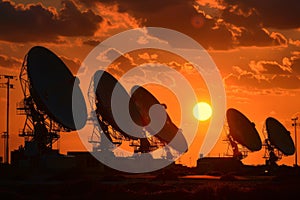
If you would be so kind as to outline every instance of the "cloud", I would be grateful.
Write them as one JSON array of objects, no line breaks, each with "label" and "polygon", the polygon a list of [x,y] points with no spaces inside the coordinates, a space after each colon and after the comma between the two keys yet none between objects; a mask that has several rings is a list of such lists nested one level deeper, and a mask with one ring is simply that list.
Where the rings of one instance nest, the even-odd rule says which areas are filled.
[{"label": "cloud", "polygon": [[112,1],[108,0],[89,0],[87,3],[83,0],[77,0],[88,7],[94,7],[98,4],[106,5],[110,6],[117,5],[117,13],[125,13],[134,17],[135,21],[138,21],[140,26],[163,27],[179,31],[193,38],[206,48],[221,49],[226,49],[231,48],[232,41],[232,37],[231,33],[224,24],[219,24],[216,27],[216,20],[208,17],[202,13],[199,13],[195,7],[196,4],[194,0],[168,0],[160,1],[162,0],[145,1],[123,0],[116,0]]},{"label": "cloud", "polygon": [[157,61],[158,55],[154,53],[155,54],[150,54],[146,52],[142,52],[144,53],[138,54],[138,57],[148,62],[152,63]]},{"label": "cloud", "polygon": [[233,66],[233,72],[226,76],[224,79],[226,86],[232,87],[234,86],[239,88],[258,89],[300,89],[300,78],[297,74],[293,73],[293,67],[292,69],[293,63],[286,61],[287,57],[283,59],[283,64],[280,64],[274,61],[260,61],[256,62],[251,60],[249,64],[250,70],[243,69],[238,66]]},{"label": "cloud", "polygon": [[232,86],[236,86],[250,88],[270,88],[271,86],[267,79],[263,76],[259,76],[256,74],[250,71],[242,70],[241,68],[237,67],[235,67],[239,69],[240,70],[235,70],[235,72],[230,74],[224,78],[226,85]]},{"label": "cloud", "polygon": [[274,87],[276,88],[276,87],[284,89],[299,89],[300,87],[300,80],[297,76],[289,75],[277,75],[271,80]]},{"label": "cloud", "polygon": [[83,5],[84,5],[89,8],[96,6],[97,1],[95,0],[77,0],[75,1]]},{"label": "cloud", "polygon": [[[282,58],[281,63],[273,60],[261,60],[257,61],[253,60],[250,60],[248,66],[232,66],[232,72],[223,79],[227,87],[243,89],[247,88],[247,90],[271,90],[275,91],[280,90],[296,90],[300,89],[300,52],[296,51],[291,52],[291,56]],[[282,92],[279,93],[282,94]]]},{"label": "cloud", "polygon": [[282,34],[278,32],[273,32],[269,34],[272,39],[274,39],[273,43],[274,42],[278,44],[278,45],[282,45],[286,46],[288,45],[288,41],[286,37]]},{"label": "cloud", "polygon": [[[0,2],[0,25],[6,30],[1,34],[0,39],[4,40],[17,42],[34,41],[46,41],[59,42],[62,40],[61,36],[86,36],[107,37],[108,32],[112,34],[124,29],[146,26],[163,27],[179,31],[191,37],[197,41],[206,49],[214,49],[223,50],[230,49],[240,46],[263,46],[288,45],[285,36],[277,32],[268,32],[265,28],[265,20],[260,13],[265,3],[262,2],[260,7],[258,0],[255,0],[253,4],[246,2],[223,0],[208,1],[192,0],[158,0],[146,1],[124,0],[76,0],[77,4],[70,0],[62,1],[62,7],[59,11],[50,7],[46,8],[41,4],[17,5],[11,2]],[[94,46],[99,39],[87,39],[83,44]],[[18,34],[18,30],[22,30],[22,34]],[[271,11],[274,6],[269,6]]]},{"label": "cloud", "polygon": [[[127,13],[134,17],[143,26],[152,26],[170,28],[181,32],[191,37],[200,43],[205,49],[218,49],[218,50],[234,48],[238,46],[268,46],[287,45],[287,39],[281,34],[277,32],[268,32],[265,28],[263,19],[261,14],[258,0],[255,0],[256,4],[244,3],[240,1],[220,0],[211,1],[191,0],[156,0],[148,1],[122,0],[90,0],[86,1],[82,0],[76,0],[87,7],[94,7],[98,4],[113,6],[117,5],[117,12],[122,13]],[[269,6],[270,13],[273,6]],[[270,3],[270,0],[266,0]]]},{"label": "cloud", "polygon": [[[227,85],[226,88],[227,97],[234,101],[238,103],[250,103],[252,99],[252,96],[264,95],[269,96],[295,96],[295,92],[298,92],[279,88],[256,88],[246,89],[243,87],[241,87],[233,85]],[[243,100],[244,101],[239,101],[239,97],[242,96],[249,97],[251,97]],[[237,94],[239,95],[237,98]]]},{"label": "cloud", "polygon": [[300,47],[300,40],[295,40],[289,39],[289,44],[293,45],[297,47]]},{"label": "cloud", "polygon": [[242,13],[246,14],[247,13],[255,19],[252,19],[260,23],[265,27],[269,28],[284,29],[295,29],[300,27],[300,14],[299,16],[300,5],[298,0],[291,0],[287,1],[277,0],[266,0],[260,1],[262,0],[241,1],[223,0],[219,0],[219,2],[228,8],[228,9],[237,14]]},{"label": "cloud", "polygon": [[5,55],[0,55],[0,67],[11,68],[19,68],[23,65],[22,64],[23,61],[17,58],[13,57],[9,57]]},{"label": "cloud", "polygon": [[237,103],[242,104],[248,104],[250,103],[250,99],[246,97],[237,96],[235,93],[230,90],[228,90],[227,93],[226,97],[228,98],[226,99],[229,99]]},{"label": "cloud", "polygon": [[256,72],[257,74],[261,74],[278,75],[278,74],[282,75],[287,74],[291,74],[292,70],[291,67],[291,63],[286,59],[289,59],[285,57],[282,62],[284,63],[282,64],[277,63],[279,62],[273,61],[260,61],[256,62],[252,60],[253,61],[250,61],[249,65],[252,71]]},{"label": "cloud", "polygon": [[22,4],[16,4],[10,1],[0,1],[0,25],[1,29],[0,40],[15,42],[44,41],[48,42],[52,41],[60,42],[60,36],[91,36],[95,33],[103,19],[102,17],[89,10],[81,11],[73,1],[66,0],[62,2],[62,8],[58,11],[54,8],[50,7],[46,8],[41,4],[30,4],[26,6]]},{"label": "cloud", "polygon": [[177,62],[173,61],[172,61],[168,63],[168,67],[169,66],[174,69],[178,71],[182,70],[183,66],[183,65]]},{"label": "cloud", "polygon": [[270,34],[263,29],[261,28],[258,28],[254,29],[243,29],[243,30],[238,38],[238,45],[241,46],[269,46],[284,45],[286,44],[286,40],[285,38],[281,38],[281,35],[277,35],[276,33]]},{"label": "cloud", "polygon": [[102,52],[102,53],[98,55],[97,59],[103,61],[101,62],[106,62],[111,63],[107,68],[106,70],[114,75],[118,77],[123,75],[124,73],[133,68],[137,66],[138,65],[134,62],[137,61],[129,54],[128,53],[124,54],[113,48],[110,48],[106,50],[108,51]]},{"label": "cloud", "polygon": [[81,61],[77,58],[69,58],[64,56],[60,56],[61,59],[65,64],[71,71],[74,74],[72,75],[76,75],[76,74],[78,71],[81,65]]},{"label": "cloud", "polygon": [[225,1],[222,3],[227,6],[222,12],[222,19],[232,26],[237,30],[238,28],[238,33],[236,36],[237,46],[268,46],[283,45],[287,45],[287,40],[284,35],[277,32],[269,32],[265,27],[262,21],[260,14],[253,8],[244,6],[245,5],[228,4],[224,3]]},{"label": "cloud", "polygon": [[296,56],[292,56],[291,59],[292,64],[291,66],[292,70],[295,75],[300,76],[300,56],[300,52],[298,52],[299,54]]},{"label": "cloud", "polygon": [[88,40],[83,41],[83,45],[84,44],[91,46],[96,46],[102,42],[99,40],[90,39]]},{"label": "cloud", "polygon": [[127,30],[131,28],[138,28],[140,25],[140,20],[135,19],[135,18],[128,13],[124,12],[119,12],[118,5],[114,4],[105,4],[99,3],[90,8],[96,13],[100,13],[104,20],[101,26],[98,30],[95,35],[96,37],[105,38],[110,37],[111,35],[119,33],[121,31]]}]

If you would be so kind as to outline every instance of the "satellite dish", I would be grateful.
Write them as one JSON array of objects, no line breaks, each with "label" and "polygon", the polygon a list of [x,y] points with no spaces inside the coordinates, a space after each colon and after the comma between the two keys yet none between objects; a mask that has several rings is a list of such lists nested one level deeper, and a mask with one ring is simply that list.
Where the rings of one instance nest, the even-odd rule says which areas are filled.
[{"label": "satellite dish", "polygon": [[[39,46],[35,46],[29,50],[26,60],[27,62],[27,72],[30,85],[30,93],[39,110],[45,112],[52,119],[65,128],[72,130],[81,129],[85,125],[87,117],[87,111],[85,101],[79,86],[79,82],[72,74],[63,61],[47,48]],[[76,95],[76,105],[79,111],[81,110],[81,119],[75,126],[72,108],[72,100],[73,90]]]},{"label": "satellite dish", "polygon": [[229,133],[233,138],[234,140],[243,146],[247,147],[250,151],[259,151],[262,147],[262,143],[259,135],[254,123],[249,120],[246,116],[239,111],[233,108],[229,108],[231,109],[228,109],[226,114],[227,120],[229,127]]},{"label": "satellite dish", "polygon": [[[100,114],[102,118],[103,121],[105,121],[124,136],[127,138],[134,139],[138,139],[138,137],[135,137],[124,132],[119,126],[115,120],[114,116],[113,115],[111,101],[112,103],[112,95],[114,90],[117,85],[121,94],[119,95],[124,99],[118,99],[116,100],[121,102],[113,106],[117,106],[116,110],[120,112],[127,112],[125,111],[129,109],[120,101],[125,102],[129,102],[130,97],[126,90],[125,89],[118,80],[109,73],[105,71],[101,70],[99,70],[95,73],[94,78],[94,84],[98,85],[95,88],[96,100],[96,113]],[[136,119],[141,118],[139,114],[139,113],[135,107],[133,107],[132,112]],[[140,139],[141,137],[142,139],[143,135],[141,132]]]},{"label": "satellite dish", "polygon": [[[160,105],[164,105],[159,102],[149,91],[144,88],[140,86],[134,86],[131,91],[132,91],[131,100],[130,98],[129,108],[132,119],[138,124],[143,126],[147,126],[151,120],[162,120],[160,119],[150,119],[149,111],[152,106],[156,104]],[[186,152],[188,146],[185,137],[175,124],[171,120],[168,114],[166,113],[167,118],[165,123],[161,130],[157,134],[150,128],[147,130],[161,141],[168,144],[172,141],[173,145],[170,144],[171,147],[180,152]],[[136,114],[132,114],[132,109],[136,106],[142,118],[137,118]],[[176,135],[176,141],[173,139]]]},{"label": "satellite dish", "polygon": [[285,155],[287,156],[292,155],[295,153],[295,148],[294,143],[290,135],[290,133],[279,121],[274,118],[270,117],[269,116],[266,120],[266,128],[268,139],[269,140],[271,145],[272,145],[279,150]]},{"label": "satellite dish", "polygon": [[[121,145],[124,140],[130,141],[129,146],[133,147],[135,153],[143,153],[150,152],[158,148],[159,148],[159,143],[151,136],[147,136],[142,128],[137,130],[135,125],[127,127],[127,132],[123,131],[115,119],[113,115],[112,106],[112,96],[115,89],[118,88],[118,96],[116,104],[113,105],[115,110],[116,110],[120,113],[119,118],[124,123],[128,122],[129,123],[127,118],[131,116],[122,115],[122,113],[128,112],[128,104],[130,100],[130,96],[125,89],[117,79],[109,73],[103,70],[98,70],[94,75],[93,80],[91,83],[89,91],[91,104],[96,106],[95,110],[97,119],[100,126],[102,130],[93,131],[90,143],[93,143],[94,145],[93,151],[109,151],[114,148],[115,145]],[[141,120],[141,116],[136,106],[131,104],[131,115],[135,119]],[[107,138],[111,142],[105,142]],[[94,141],[93,136],[97,136]],[[95,96],[91,95],[93,92]],[[109,126],[112,128],[111,130]],[[132,134],[128,134],[131,132]],[[113,146],[110,144],[114,144]]]},{"label": "satellite dish", "polygon": [[[30,158],[36,159],[36,156],[51,154],[53,145],[60,137],[59,132],[71,131],[80,129],[85,126],[87,118],[87,110],[83,95],[79,87],[79,82],[72,74],[63,61],[47,48],[39,46],[34,46],[29,50],[24,59],[20,74],[20,80],[24,98],[17,109],[20,114],[26,115],[25,124],[22,131],[19,136],[26,138],[24,151],[19,152]],[[77,107],[80,111],[80,116],[73,115],[73,105]],[[75,95],[75,101],[73,101],[73,95]]]}]

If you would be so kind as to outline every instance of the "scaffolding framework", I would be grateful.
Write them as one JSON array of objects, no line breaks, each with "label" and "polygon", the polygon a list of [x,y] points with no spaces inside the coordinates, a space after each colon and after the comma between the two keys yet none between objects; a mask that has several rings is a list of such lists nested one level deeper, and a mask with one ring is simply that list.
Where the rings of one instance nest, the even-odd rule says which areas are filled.
[{"label": "scaffolding framework", "polygon": [[[139,138],[135,139],[127,137],[123,135],[112,127],[108,122],[104,120],[100,113],[96,113],[97,107],[97,101],[95,93],[94,83],[95,82],[91,81],[88,91],[88,97],[92,112],[91,110],[90,116],[88,120],[90,124],[94,125],[92,133],[88,140],[93,146],[93,151],[111,151],[122,144],[125,141],[129,141],[129,146],[133,148],[134,153],[146,153],[151,152],[163,146],[165,146],[159,141],[155,137]],[[111,143],[105,143],[108,139]],[[144,131],[144,136],[148,132]]]},{"label": "scaffolding framework", "polygon": [[35,142],[38,147],[38,154],[42,154],[44,152],[48,150],[52,150],[53,144],[54,143],[59,140],[60,137],[59,132],[62,130],[69,131],[57,123],[52,120],[46,113],[38,108],[32,97],[30,93],[31,87],[30,80],[29,82],[27,71],[27,55],[26,55],[23,63],[19,77],[24,98],[21,102],[17,103],[17,114],[22,115],[26,115],[25,123],[19,135],[20,137],[24,137],[25,141],[30,142]]}]

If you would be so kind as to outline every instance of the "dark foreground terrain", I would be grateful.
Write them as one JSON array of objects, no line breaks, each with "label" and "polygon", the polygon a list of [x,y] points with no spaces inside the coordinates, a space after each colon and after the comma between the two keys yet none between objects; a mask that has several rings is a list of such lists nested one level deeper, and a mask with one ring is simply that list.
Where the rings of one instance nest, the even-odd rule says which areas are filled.
[{"label": "dark foreground terrain", "polygon": [[148,174],[136,174],[100,173],[96,170],[83,171],[79,170],[72,170],[52,172],[31,170],[32,171],[20,171],[11,175],[1,173],[0,186],[0,195],[1,199],[16,199],[20,200],[45,199],[53,200],[60,199],[66,200],[67,199],[77,200],[86,199],[120,199],[124,200],[171,199],[195,200],[196,199],[247,199],[251,200],[264,199],[293,199],[300,196],[300,178],[298,173],[295,174],[283,173],[276,175],[253,175],[225,174],[221,175],[217,173],[209,175],[180,175],[166,171]]}]

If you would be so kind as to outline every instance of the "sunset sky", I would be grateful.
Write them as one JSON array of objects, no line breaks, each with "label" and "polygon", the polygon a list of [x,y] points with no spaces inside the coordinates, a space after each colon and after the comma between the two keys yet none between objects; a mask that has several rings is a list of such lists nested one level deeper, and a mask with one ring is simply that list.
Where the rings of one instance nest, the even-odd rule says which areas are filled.
[{"label": "sunset sky", "polygon": [[[239,110],[255,123],[260,136],[264,139],[263,129],[266,117],[271,116],[279,120],[291,133],[292,139],[295,136],[291,118],[300,115],[300,17],[299,13],[300,5],[299,0],[157,0],[148,1],[126,0],[26,0],[5,1],[0,0],[0,74],[19,75],[24,57],[30,48],[37,45],[45,46],[57,54],[71,70],[75,76],[81,64],[92,49],[102,41],[116,34],[129,29],[148,26],[169,28],[188,35],[206,49],[218,68],[222,77],[226,93],[227,108],[235,108]],[[184,59],[170,53],[151,49],[133,52],[121,57],[112,64],[110,71],[115,77],[119,77],[128,70],[140,64],[161,62],[166,64],[182,73],[191,83],[197,94],[198,101],[210,102],[209,93],[202,77],[189,71],[194,67],[188,65]],[[24,124],[25,117],[16,114],[16,104],[21,101],[23,97],[19,80],[13,82],[16,88],[11,90],[10,125],[10,150],[15,149],[25,142],[18,135]],[[170,98],[167,92],[156,86],[149,86],[149,90],[161,101],[168,105],[168,112],[175,123],[180,124],[180,111],[175,97]],[[62,133],[59,145],[62,153],[69,151],[84,150],[76,132]],[[200,147],[210,121],[200,123],[197,136],[190,150],[186,156],[196,160],[199,156]],[[4,132],[6,128],[6,89],[1,87],[0,94],[0,133]],[[242,161],[247,164],[264,164],[264,149],[250,154]],[[209,156],[222,156],[226,153],[227,145],[224,141],[225,137],[225,130]],[[282,159],[279,164],[294,165],[294,155]],[[0,156],[3,156],[3,138],[0,142]],[[4,83],[6,79],[0,79],[0,83]]]}]

